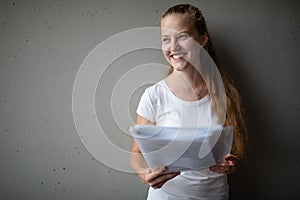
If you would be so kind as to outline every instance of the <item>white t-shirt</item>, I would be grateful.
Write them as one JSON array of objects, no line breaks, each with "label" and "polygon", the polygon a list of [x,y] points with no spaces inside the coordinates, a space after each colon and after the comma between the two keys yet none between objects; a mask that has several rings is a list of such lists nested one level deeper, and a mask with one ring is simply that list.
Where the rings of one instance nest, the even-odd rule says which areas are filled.
[{"label": "white t-shirt", "polygon": [[[199,100],[191,102],[182,100],[177,97],[171,92],[166,83],[165,80],[162,80],[146,89],[140,100],[137,110],[137,114],[149,120],[158,126],[179,127],[206,127],[218,124],[212,115],[210,100],[208,95]],[[162,200],[166,199],[171,200],[185,199],[210,200],[228,199],[228,190],[227,177],[226,175],[213,172],[208,169],[203,169],[199,170],[185,171],[178,176],[166,182],[161,189],[157,189],[149,188],[148,200]]]}]

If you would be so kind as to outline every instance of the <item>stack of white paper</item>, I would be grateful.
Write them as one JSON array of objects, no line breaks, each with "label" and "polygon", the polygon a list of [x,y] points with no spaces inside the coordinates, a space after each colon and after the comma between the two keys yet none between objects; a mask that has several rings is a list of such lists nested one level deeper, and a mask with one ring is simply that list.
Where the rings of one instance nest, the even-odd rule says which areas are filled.
[{"label": "stack of white paper", "polygon": [[225,156],[230,153],[232,142],[233,129],[230,125],[229,127],[218,126],[206,128],[185,128],[165,127],[161,127],[149,125],[136,125],[131,127],[131,132],[145,159],[150,168],[154,169],[158,167],[167,166],[167,172],[189,170],[205,168],[223,162]]}]

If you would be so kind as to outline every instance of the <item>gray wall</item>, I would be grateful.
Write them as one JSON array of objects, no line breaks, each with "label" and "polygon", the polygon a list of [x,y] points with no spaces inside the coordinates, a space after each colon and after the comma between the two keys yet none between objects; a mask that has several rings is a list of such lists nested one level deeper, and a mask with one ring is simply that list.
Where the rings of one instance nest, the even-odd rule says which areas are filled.
[{"label": "gray wall", "polygon": [[[81,1],[62,0],[48,1],[27,0],[23,1],[1,0],[0,5],[0,173],[0,199],[135,199],[145,199],[147,189],[134,174],[118,171],[100,162],[89,153],[82,143],[75,128],[72,111],[72,92],[76,74],[84,59],[95,46],[114,34],[136,27],[157,26],[157,18],[163,10],[180,1],[140,1],[136,0],[126,1],[91,0]],[[235,79],[243,98],[247,116],[250,150],[238,173],[230,175],[231,189],[231,199],[299,199],[300,195],[297,189],[300,184],[299,134],[300,100],[299,81],[300,17],[298,1],[224,0],[213,1],[201,0],[199,1],[185,1],[200,7],[206,16],[209,29],[222,59]],[[130,139],[123,142],[117,136],[123,134],[114,121],[108,104],[112,88],[129,67],[162,59],[158,51],[145,50],[138,63],[134,57],[140,54],[135,52],[113,63],[99,83],[96,95],[96,103],[98,119],[104,125],[108,137],[124,149],[130,150]],[[134,93],[130,113],[134,117],[134,108],[141,90],[148,85],[143,85]],[[163,77],[162,72],[157,72],[157,77]]]}]

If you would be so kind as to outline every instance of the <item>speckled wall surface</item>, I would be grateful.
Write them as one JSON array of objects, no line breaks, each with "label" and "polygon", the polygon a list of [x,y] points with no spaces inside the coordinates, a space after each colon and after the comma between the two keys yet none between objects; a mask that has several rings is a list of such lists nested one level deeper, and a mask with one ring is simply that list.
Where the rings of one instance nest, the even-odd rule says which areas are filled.
[{"label": "speckled wall surface", "polygon": [[[78,136],[74,123],[72,111],[72,92],[76,74],[84,59],[97,44],[114,34],[136,27],[157,26],[157,18],[164,9],[178,2],[170,0],[162,1],[144,1],[132,0],[128,1],[90,0],[81,1],[61,0],[23,0],[0,0],[0,184],[0,199],[41,199],[45,200],[62,199],[80,200],[85,199],[145,199],[147,189],[134,174],[121,172],[106,166],[99,162],[86,150]],[[246,110],[251,149],[239,172],[230,176],[231,188],[231,199],[299,199],[300,171],[299,146],[300,94],[299,87],[300,17],[298,1],[222,0],[213,1],[202,0],[198,1],[185,1],[201,8],[206,16],[210,32],[213,37],[221,57],[236,81],[242,94]],[[107,110],[101,107],[101,100],[105,97],[98,91],[97,98],[99,119],[110,125],[111,119],[105,118]],[[121,75],[116,66],[112,71],[108,71],[103,84],[112,85]],[[111,87],[103,87],[105,94],[110,95]],[[151,52],[155,58],[160,59],[159,54]],[[147,55],[141,55],[140,60],[147,59]],[[112,122],[112,130],[119,131]],[[122,64],[115,61],[114,66]]]}]

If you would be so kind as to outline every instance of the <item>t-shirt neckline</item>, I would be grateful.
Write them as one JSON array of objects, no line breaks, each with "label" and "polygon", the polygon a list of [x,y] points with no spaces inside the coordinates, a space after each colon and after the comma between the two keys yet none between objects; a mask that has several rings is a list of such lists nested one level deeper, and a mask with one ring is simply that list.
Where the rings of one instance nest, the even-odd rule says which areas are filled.
[{"label": "t-shirt neckline", "polygon": [[209,100],[209,96],[208,94],[202,98],[198,100],[194,101],[186,101],[181,99],[174,94],[170,89],[165,80],[166,79],[164,79],[160,81],[162,85],[163,86],[164,86],[169,93],[178,101],[183,104],[191,106],[199,105],[204,103]]}]

